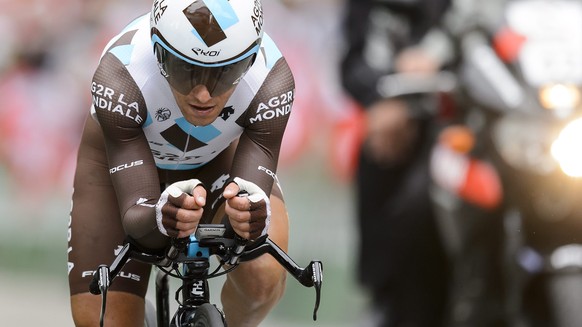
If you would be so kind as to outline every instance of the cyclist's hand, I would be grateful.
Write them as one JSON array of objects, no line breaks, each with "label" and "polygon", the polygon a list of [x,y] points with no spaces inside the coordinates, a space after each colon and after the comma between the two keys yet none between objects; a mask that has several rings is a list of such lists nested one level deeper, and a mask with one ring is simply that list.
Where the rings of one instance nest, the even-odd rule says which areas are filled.
[{"label": "cyclist's hand", "polygon": [[194,233],[202,216],[203,210],[206,200],[206,191],[199,180],[195,179],[182,181],[171,184],[162,194],[156,206],[156,218],[158,227],[161,233],[167,236],[178,238],[187,237]]},{"label": "cyclist's hand", "polygon": [[[235,232],[244,239],[253,240],[267,233],[268,226],[270,221],[271,214],[270,199],[260,187],[253,183],[237,177],[224,189],[223,196],[227,199],[225,211]],[[242,192],[246,192],[244,196],[238,194]]]}]

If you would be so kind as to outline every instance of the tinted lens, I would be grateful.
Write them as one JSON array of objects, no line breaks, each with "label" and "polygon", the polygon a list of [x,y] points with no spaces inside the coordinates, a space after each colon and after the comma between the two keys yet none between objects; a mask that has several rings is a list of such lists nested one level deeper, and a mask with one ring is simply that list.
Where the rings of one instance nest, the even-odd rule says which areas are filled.
[{"label": "tinted lens", "polygon": [[158,62],[161,64],[162,72],[171,86],[180,93],[186,95],[197,85],[204,85],[213,97],[224,93],[234,86],[249,68],[253,61],[254,55],[248,57],[238,62],[229,65],[218,67],[207,67],[191,64],[184,61],[165,49],[156,42],[155,49]]}]

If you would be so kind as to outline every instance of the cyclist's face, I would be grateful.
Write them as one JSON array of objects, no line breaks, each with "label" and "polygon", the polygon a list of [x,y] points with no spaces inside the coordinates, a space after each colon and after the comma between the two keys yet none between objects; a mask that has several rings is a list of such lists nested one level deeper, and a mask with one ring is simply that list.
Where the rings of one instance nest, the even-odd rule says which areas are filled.
[{"label": "cyclist's face", "polygon": [[210,124],[215,121],[222,111],[226,103],[236,88],[233,86],[222,94],[212,97],[205,85],[196,85],[187,95],[183,95],[172,87],[172,92],[181,111],[186,120],[190,123],[197,126],[205,126]]}]

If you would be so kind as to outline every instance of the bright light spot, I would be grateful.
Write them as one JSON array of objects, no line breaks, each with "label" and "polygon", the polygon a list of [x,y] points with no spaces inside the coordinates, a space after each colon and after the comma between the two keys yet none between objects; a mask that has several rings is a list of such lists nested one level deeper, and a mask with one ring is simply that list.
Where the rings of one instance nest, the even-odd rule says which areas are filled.
[{"label": "bright light spot", "polygon": [[552,143],[551,150],[552,156],[556,159],[564,173],[572,177],[582,177],[582,119],[579,118],[569,123],[560,133],[557,139]]},{"label": "bright light spot", "polygon": [[548,109],[556,109],[573,108],[578,104],[580,96],[578,89],[575,87],[562,84],[556,84],[549,86],[545,87],[540,90],[540,100],[543,106]]}]

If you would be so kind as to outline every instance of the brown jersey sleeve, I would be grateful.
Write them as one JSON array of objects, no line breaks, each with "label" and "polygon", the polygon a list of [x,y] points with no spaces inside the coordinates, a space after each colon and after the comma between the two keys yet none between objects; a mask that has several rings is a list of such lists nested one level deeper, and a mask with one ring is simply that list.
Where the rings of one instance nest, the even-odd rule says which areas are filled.
[{"label": "brown jersey sleeve", "polygon": [[139,88],[125,67],[114,55],[107,53],[102,58],[93,78],[91,91],[93,104],[98,121],[103,131],[109,167],[109,172],[115,189],[124,228],[126,233],[147,248],[156,249],[164,246],[165,239],[157,229],[154,206],[160,195],[159,181],[154,160],[142,127],[147,117],[147,113],[145,101]]},{"label": "brown jersey sleeve", "polygon": [[232,168],[231,177],[239,177],[257,184],[266,194],[270,194],[275,178],[282,139],[290,115],[295,93],[295,85],[292,73],[285,59],[280,58],[269,73],[250,105],[245,115],[241,116],[237,122],[244,127],[244,131],[240,138]]}]

